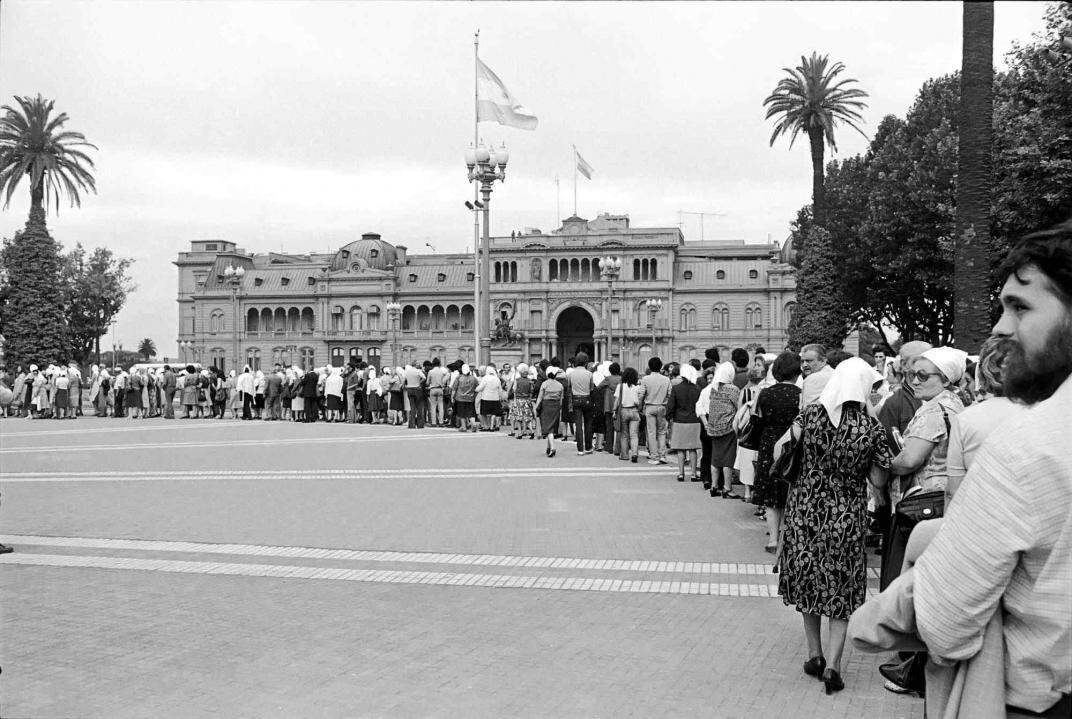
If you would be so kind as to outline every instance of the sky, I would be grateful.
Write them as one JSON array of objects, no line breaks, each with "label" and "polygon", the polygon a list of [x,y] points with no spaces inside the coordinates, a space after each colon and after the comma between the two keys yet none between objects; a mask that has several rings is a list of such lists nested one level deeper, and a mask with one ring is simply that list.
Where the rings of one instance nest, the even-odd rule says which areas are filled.
[{"label": "sky", "polygon": [[[923,81],[960,68],[962,7],[958,2],[427,3],[423,2],[95,2],[4,0],[0,5],[0,104],[14,105],[13,96],[43,94],[70,116],[66,129],[82,132],[93,143],[97,192],[48,215],[49,229],[62,246],[106,247],[135,261],[131,272],[138,287],[119,316],[113,337],[127,349],[150,336],[162,355],[177,356],[176,255],[201,238],[230,239],[249,252],[329,252],[369,231],[414,253],[471,251],[474,232],[463,153],[474,138],[474,34],[479,30],[481,58],[540,122],[534,132],[480,122],[479,138],[510,149],[506,181],[494,185],[490,229],[495,236],[532,226],[549,232],[574,211],[574,144],[595,172],[577,181],[577,213],[591,219],[601,212],[628,214],[634,227],[681,226],[686,240],[783,241],[799,208],[810,201],[811,175],[807,140],[769,142],[773,123],[764,120],[763,101],[788,68],[813,51],[830,55],[869,95],[862,135],[844,126],[837,132],[838,158],[863,152],[883,115],[905,115]],[[1026,42],[1043,27],[1044,2],[997,2],[995,8],[995,64],[999,69],[1013,41]],[[9,237],[26,223],[29,189],[22,189],[0,216],[0,237]]]}]

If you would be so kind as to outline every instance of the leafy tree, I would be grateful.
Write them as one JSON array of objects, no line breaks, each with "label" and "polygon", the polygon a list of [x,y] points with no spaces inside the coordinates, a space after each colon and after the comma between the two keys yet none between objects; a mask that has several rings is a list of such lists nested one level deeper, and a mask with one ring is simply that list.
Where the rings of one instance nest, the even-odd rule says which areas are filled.
[{"label": "leafy tree", "polygon": [[67,195],[72,205],[80,205],[80,191],[95,190],[94,180],[87,166],[93,168],[92,160],[79,148],[92,147],[81,133],[61,130],[68,118],[64,113],[51,117],[54,104],[39,95],[35,99],[16,97],[18,109],[3,105],[4,116],[0,118],[0,192],[5,194],[5,208],[22,179],[28,176],[31,201],[29,218],[24,230],[4,244],[2,266],[7,275],[7,297],[4,310],[5,349],[12,363],[44,362],[65,360],[68,349],[64,313],[59,246],[48,233],[45,220],[46,205],[54,202],[58,210],[60,194]]},{"label": "leafy tree", "polygon": [[147,363],[152,356],[155,356],[157,352],[154,341],[150,338],[146,337],[141,340],[139,344],[139,352]]},{"label": "leafy tree", "polygon": [[956,215],[957,234],[954,269],[955,307],[953,337],[962,349],[976,352],[990,334],[991,324],[987,304],[989,284],[990,216],[992,174],[993,98],[994,75],[992,63],[994,10],[992,2],[963,2],[963,46],[960,97],[958,119],[959,131]]},{"label": "leafy tree", "polygon": [[813,214],[819,224],[823,224],[826,205],[824,198],[824,151],[827,143],[836,152],[834,129],[840,122],[864,134],[858,124],[864,120],[859,111],[867,106],[861,99],[869,96],[862,89],[847,86],[857,81],[853,79],[837,80],[846,67],[840,61],[830,66],[828,56],[813,52],[810,58],[801,57],[801,64],[795,68],[782,68],[789,75],[781,79],[763,104],[767,107],[765,119],[777,118],[770,142],[771,147],[782,134],[790,134],[790,148],[801,131],[809,137],[813,175]]},{"label": "leafy tree", "polygon": [[111,250],[104,248],[95,248],[88,258],[81,243],[63,257],[62,281],[69,342],[72,357],[81,363],[87,362],[92,354],[100,362],[100,337],[105,334],[109,325],[125,303],[126,298],[136,287],[130,280],[128,272],[133,260],[115,257]]},{"label": "leafy tree", "polygon": [[797,281],[797,310],[793,313],[788,330],[788,345],[795,350],[808,343],[821,343],[829,349],[841,347],[851,325],[852,308],[845,300],[844,285],[836,270],[835,258],[831,244],[830,233],[824,228],[812,225],[805,240],[809,249],[802,259]]}]

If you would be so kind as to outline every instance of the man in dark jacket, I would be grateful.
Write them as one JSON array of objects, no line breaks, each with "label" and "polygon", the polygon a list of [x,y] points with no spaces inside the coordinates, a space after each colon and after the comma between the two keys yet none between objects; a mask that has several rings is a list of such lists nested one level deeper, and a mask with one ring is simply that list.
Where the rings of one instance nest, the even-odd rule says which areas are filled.
[{"label": "man in dark jacket", "polygon": [[281,419],[282,413],[283,376],[281,364],[276,364],[272,372],[266,378],[265,395],[265,399],[267,407],[267,415],[266,419],[270,421],[277,421]]},{"label": "man in dark jacket", "polygon": [[304,402],[305,422],[316,422],[319,413],[318,392],[319,373],[315,369],[311,369],[302,377],[300,392]]}]

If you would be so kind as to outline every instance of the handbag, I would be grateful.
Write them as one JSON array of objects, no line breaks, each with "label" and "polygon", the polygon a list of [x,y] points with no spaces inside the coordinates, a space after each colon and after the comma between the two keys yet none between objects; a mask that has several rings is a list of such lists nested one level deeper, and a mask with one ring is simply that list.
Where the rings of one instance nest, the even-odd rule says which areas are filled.
[{"label": "handbag", "polygon": [[799,480],[803,458],[803,437],[795,438],[790,428],[790,439],[783,445],[781,453],[775,459],[768,475],[773,479],[779,480],[791,485],[795,484]]},{"label": "handbag", "polygon": [[744,403],[735,416],[734,425],[738,440],[738,444],[741,448],[755,451],[759,450],[762,436],[765,426],[765,420],[762,414],[755,411],[758,400],[758,393],[752,399]]},{"label": "handbag", "polygon": [[913,527],[921,521],[944,517],[945,495],[945,490],[934,490],[926,491],[918,490],[905,495],[897,505],[895,511],[901,527],[908,528]]}]

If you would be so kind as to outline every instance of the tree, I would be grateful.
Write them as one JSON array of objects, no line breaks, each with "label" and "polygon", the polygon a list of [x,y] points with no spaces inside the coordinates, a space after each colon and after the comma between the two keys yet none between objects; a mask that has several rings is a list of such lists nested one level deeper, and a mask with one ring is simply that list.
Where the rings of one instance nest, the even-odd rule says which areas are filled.
[{"label": "tree", "polygon": [[845,300],[844,285],[837,271],[829,233],[826,229],[813,225],[810,229],[806,240],[809,250],[802,259],[796,287],[797,307],[792,316],[788,330],[788,343],[791,348],[798,351],[804,345],[810,343],[821,343],[829,349],[841,347],[851,325],[852,308]]},{"label": "tree", "polygon": [[139,352],[144,358],[147,363],[151,357],[156,355],[157,352],[154,341],[150,338],[147,337],[142,339],[139,345]]},{"label": "tree", "polygon": [[954,270],[954,288],[955,306],[953,336],[958,347],[976,352],[989,335],[991,326],[988,304],[990,231],[990,194],[992,179],[993,66],[993,2],[963,2],[963,46],[960,97],[958,117],[959,125],[958,171],[956,190],[956,244]]},{"label": "tree", "polygon": [[93,162],[79,147],[92,147],[81,133],[60,130],[69,117],[63,113],[51,118],[54,103],[39,96],[34,99],[15,97],[20,109],[3,106],[4,115],[0,120],[0,193],[5,194],[5,208],[23,177],[29,177],[31,208],[25,229],[4,243],[2,265],[7,274],[8,295],[4,311],[5,351],[12,363],[64,361],[68,350],[60,273],[59,245],[49,235],[45,220],[47,205],[54,201],[58,210],[60,194],[67,195],[73,205],[80,205],[80,191],[95,190],[94,178],[86,166],[93,168]]},{"label": "tree", "polygon": [[80,243],[63,257],[62,278],[68,341],[72,358],[81,363],[86,363],[92,354],[99,365],[100,359],[100,337],[104,335],[111,322],[123,306],[127,297],[137,287],[131,282],[127,273],[133,261],[126,258],[118,258],[107,248],[95,248],[89,258]]},{"label": "tree", "polygon": [[846,67],[840,61],[829,67],[828,56],[813,52],[810,58],[801,57],[801,64],[795,68],[782,68],[788,76],[781,79],[763,104],[767,107],[765,119],[777,118],[770,142],[771,147],[782,134],[790,134],[790,148],[800,132],[807,134],[810,144],[813,175],[813,215],[817,224],[823,225],[826,206],[824,194],[824,151],[827,143],[835,153],[837,149],[834,133],[835,124],[843,123],[864,134],[857,123],[864,122],[859,110],[868,106],[861,99],[869,96],[862,89],[847,86],[858,81],[851,79],[836,80]]}]

